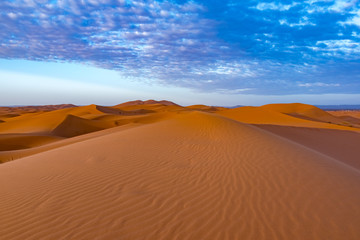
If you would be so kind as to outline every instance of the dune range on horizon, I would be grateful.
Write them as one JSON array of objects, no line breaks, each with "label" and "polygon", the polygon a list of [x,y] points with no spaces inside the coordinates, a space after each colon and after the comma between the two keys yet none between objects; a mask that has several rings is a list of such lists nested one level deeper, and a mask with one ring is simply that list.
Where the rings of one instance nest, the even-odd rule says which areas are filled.
[{"label": "dune range on horizon", "polygon": [[169,101],[137,100],[109,107],[96,105],[81,106],[69,105],[10,108],[0,108],[0,186],[2,226],[0,230],[0,239],[202,239],[304,239],[355,240],[360,239],[360,147],[360,116],[358,112],[327,112],[311,105],[297,103],[291,104],[271,104],[258,107],[241,107],[233,109],[201,105],[195,105],[184,107]]}]

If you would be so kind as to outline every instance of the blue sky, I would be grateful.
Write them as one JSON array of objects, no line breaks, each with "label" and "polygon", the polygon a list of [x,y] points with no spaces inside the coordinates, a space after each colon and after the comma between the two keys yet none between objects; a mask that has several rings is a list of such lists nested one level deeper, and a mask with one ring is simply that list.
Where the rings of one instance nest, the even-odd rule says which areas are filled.
[{"label": "blue sky", "polygon": [[360,2],[356,0],[257,1],[174,0],[170,1],[119,0],[4,0],[0,2],[0,105],[19,104],[41,104],[70,102],[78,104],[95,103],[109,105],[128,100],[153,98],[174,100],[182,104],[203,103],[217,105],[234,105],[238,104],[257,105],[273,102],[303,102],[313,104],[360,104]]}]

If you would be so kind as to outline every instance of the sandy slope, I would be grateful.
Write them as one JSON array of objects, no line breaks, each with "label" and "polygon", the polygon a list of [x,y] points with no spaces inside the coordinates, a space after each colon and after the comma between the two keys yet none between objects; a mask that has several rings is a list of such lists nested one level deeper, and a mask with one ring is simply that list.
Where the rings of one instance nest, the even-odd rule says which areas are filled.
[{"label": "sandy slope", "polygon": [[285,126],[267,125],[255,125],[263,129],[312,149],[316,151],[336,159],[356,168],[360,171],[360,150],[359,146],[360,142],[360,133],[349,131],[330,129],[309,128]]},{"label": "sandy slope", "polygon": [[263,130],[212,114],[194,112],[180,114],[170,119],[125,130],[107,129],[111,133],[0,165],[0,215],[2,219],[0,239],[235,239],[360,239],[360,229],[357,225],[360,221],[360,172],[334,159]]}]

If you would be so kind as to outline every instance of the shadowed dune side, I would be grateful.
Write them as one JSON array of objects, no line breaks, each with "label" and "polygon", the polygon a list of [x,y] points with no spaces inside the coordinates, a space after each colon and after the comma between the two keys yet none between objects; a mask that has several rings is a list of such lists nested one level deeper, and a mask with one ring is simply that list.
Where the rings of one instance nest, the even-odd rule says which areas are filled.
[{"label": "shadowed dune side", "polygon": [[67,115],[63,122],[58,125],[51,133],[54,135],[62,137],[67,137],[67,138],[76,136],[96,131],[102,130],[109,127],[103,122],[85,119],[71,115]]},{"label": "shadowed dune side", "polygon": [[[63,139],[60,137],[43,135],[21,134],[0,134],[0,151],[6,151],[23,149],[30,148],[50,143]],[[0,158],[0,162],[2,162],[1,157]]]},{"label": "shadowed dune side", "polygon": [[314,150],[322,153],[337,160],[356,168],[360,171],[360,150],[359,146],[360,142],[360,134],[356,132],[339,130],[329,129],[320,129],[312,128],[294,127],[270,125],[255,125],[258,127],[285,138],[305,146]]},{"label": "shadowed dune side", "polygon": [[0,185],[2,226],[0,230],[0,236],[5,239],[204,239],[326,239],[333,240],[338,239],[357,240],[360,236],[360,230],[357,225],[360,220],[359,208],[360,194],[360,172],[324,155],[260,129],[211,114],[194,112],[178,115],[171,119],[101,136],[0,165]]}]

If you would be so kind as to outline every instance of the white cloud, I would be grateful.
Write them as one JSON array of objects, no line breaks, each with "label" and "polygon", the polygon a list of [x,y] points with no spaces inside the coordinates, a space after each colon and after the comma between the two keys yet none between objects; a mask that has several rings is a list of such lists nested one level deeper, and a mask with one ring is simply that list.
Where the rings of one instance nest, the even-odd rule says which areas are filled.
[{"label": "white cloud", "polygon": [[280,19],[279,22],[281,25],[286,25],[291,27],[295,27],[312,26],[316,26],[316,24],[310,21],[310,20],[307,16],[303,16],[298,22],[293,23],[289,23],[287,19]]},{"label": "white cloud", "polygon": [[339,40],[326,40],[318,41],[317,40],[316,45],[306,47],[312,50],[321,54],[322,56],[327,57],[336,57],[346,59],[358,59],[360,58],[359,53],[360,55],[360,42],[355,41],[350,39],[341,39]]},{"label": "white cloud", "polygon": [[214,90],[218,93],[223,94],[228,94],[232,95],[233,94],[235,95],[240,94],[246,92],[248,92],[252,90],[256,90],[253,88],[238,88],[236,89],[218,89]]},{"label": "white cloud", "polygon": [[294,2],[291,4],[285,4],[272,2],[268,3],[261,2],[263,3],[258,3],[255,8],[258,10],[262,11],[267,10],[287,11],[293,7],[299,4],[300,3]]},{"label": "white cloud", "polygon": [[355,4],[359,1],[357,0],[336,0],[334,4],[332,6],[328,9],[336,12],[341,12],[345,10],[355,6]]},{"label": "white cloud", "polygon": [[17,18],[17,14],[12,12],[9,12],[7,15],[8,17],[12,19],[16,19]]},{"label": "white cloud", "polygon": [[342,86],[338,83],[327,83],[319,82],[315,82],[313,83],[298,83],[298,86],[301,87],[339,87]]},{"label": "white cloud", "polygon": [[[307,8],[306,6],[306,11],[311,14],[314,13],[318,13],[335,12],[342,13],[349,12],[349,10],[356,8],[356,4],[359,0],[309,0],[304,3],[308,4]],[[318,4],[318,3],[322,3],[323,4]]]},{"label": "white cloud", "polygon": [[351,12],[354,16],[353,16],[349,18],[345,21],[341,22],[338,22],[342,25],[355,25],[359,27],[360,27],[360,10],[355,11]]}]

